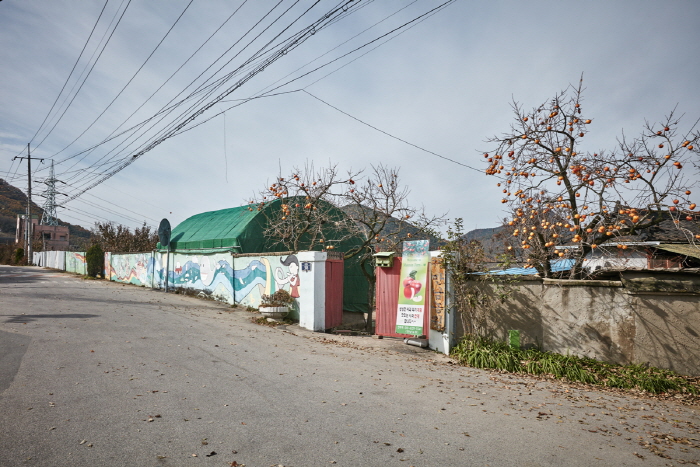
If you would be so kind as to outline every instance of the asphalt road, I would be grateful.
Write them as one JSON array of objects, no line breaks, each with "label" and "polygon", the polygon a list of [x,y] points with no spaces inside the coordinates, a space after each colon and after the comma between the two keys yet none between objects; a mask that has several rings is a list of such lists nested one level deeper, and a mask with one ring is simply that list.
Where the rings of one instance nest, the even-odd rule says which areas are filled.
[{"label": "asphalt road", "polygon": [[88,281],[68,274],[33,268],[0,266],[0,466],[288,466],[585,466],[658,466],[700,463],[700,418],[698,408],[570,387],[560,382],[547,382],[454,366],[447,357],[390,340],[309,333],[296,327],[272,328],[251,323],[251,313],[215,302],[101,281]]}]

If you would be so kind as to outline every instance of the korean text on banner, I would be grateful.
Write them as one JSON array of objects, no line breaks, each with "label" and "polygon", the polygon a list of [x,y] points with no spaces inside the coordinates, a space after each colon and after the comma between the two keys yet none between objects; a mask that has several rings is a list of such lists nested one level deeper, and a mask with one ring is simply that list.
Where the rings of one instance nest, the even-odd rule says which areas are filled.
[{"label": "korean text on banner", "polygon": [[420,336],[424,334],[423,326],[425,302],[425,294],[427,278],[428,265],[430,258],[428,240],[403,242],[403,249],[401,271],[400,277],[401,281],[398,294],[398,303],[396,333]]}]

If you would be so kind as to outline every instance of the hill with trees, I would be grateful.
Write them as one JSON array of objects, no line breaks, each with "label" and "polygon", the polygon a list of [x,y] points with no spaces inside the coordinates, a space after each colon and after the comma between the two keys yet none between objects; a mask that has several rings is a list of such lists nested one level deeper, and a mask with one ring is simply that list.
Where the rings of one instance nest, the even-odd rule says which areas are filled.
[{"label": "hill with trees", "polygon": [[[16,230],[17,214],[21,215],[26,213],[27,198],[24,192],[3,179],[0,179],[0,243],[5,243],[14,241]],[[83,227],[64,222],[59,219],[59,224],[68,226],[71,239],[71,245],[76,245],[90,238],[91,232]],[[40,217],[43,213],[43,209],[38,205],[32,201],[32,213]]]}]

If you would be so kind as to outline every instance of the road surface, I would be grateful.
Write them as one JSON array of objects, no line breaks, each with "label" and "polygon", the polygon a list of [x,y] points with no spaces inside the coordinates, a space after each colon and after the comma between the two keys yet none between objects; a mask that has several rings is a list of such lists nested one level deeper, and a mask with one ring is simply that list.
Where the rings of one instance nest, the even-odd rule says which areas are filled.
[{"label": "road surface", "polygon": [[296,327],[272,328],[251,323],[252,313],[220,303],[114,283],[86,280],[68,274],[35,268],[0,266],[0,466],[237,466],[259,467],[350,466],[658,466],[696,463],[700,458],[700,418],[698,408],[593,390],[577,389],[557,381],[550,382],[454,366],[447,357],[388,339],[338,336],[307,332]]}]

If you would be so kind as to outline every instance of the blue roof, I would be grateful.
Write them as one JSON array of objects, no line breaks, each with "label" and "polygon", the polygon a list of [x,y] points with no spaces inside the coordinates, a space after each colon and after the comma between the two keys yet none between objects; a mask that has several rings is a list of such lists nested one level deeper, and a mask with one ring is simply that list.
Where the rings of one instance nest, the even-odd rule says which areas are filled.
[{"label": "blue roof", "polygon": [[[534,268],[510,268],[503,270],[493,270],[486,273],[481,273],[479,274],[502,275],[535,275],[539,272]],[[559,260],[550,260],[552,272],[561,272],[570,270],[574,264],[574,259],[561,259]]]}]

